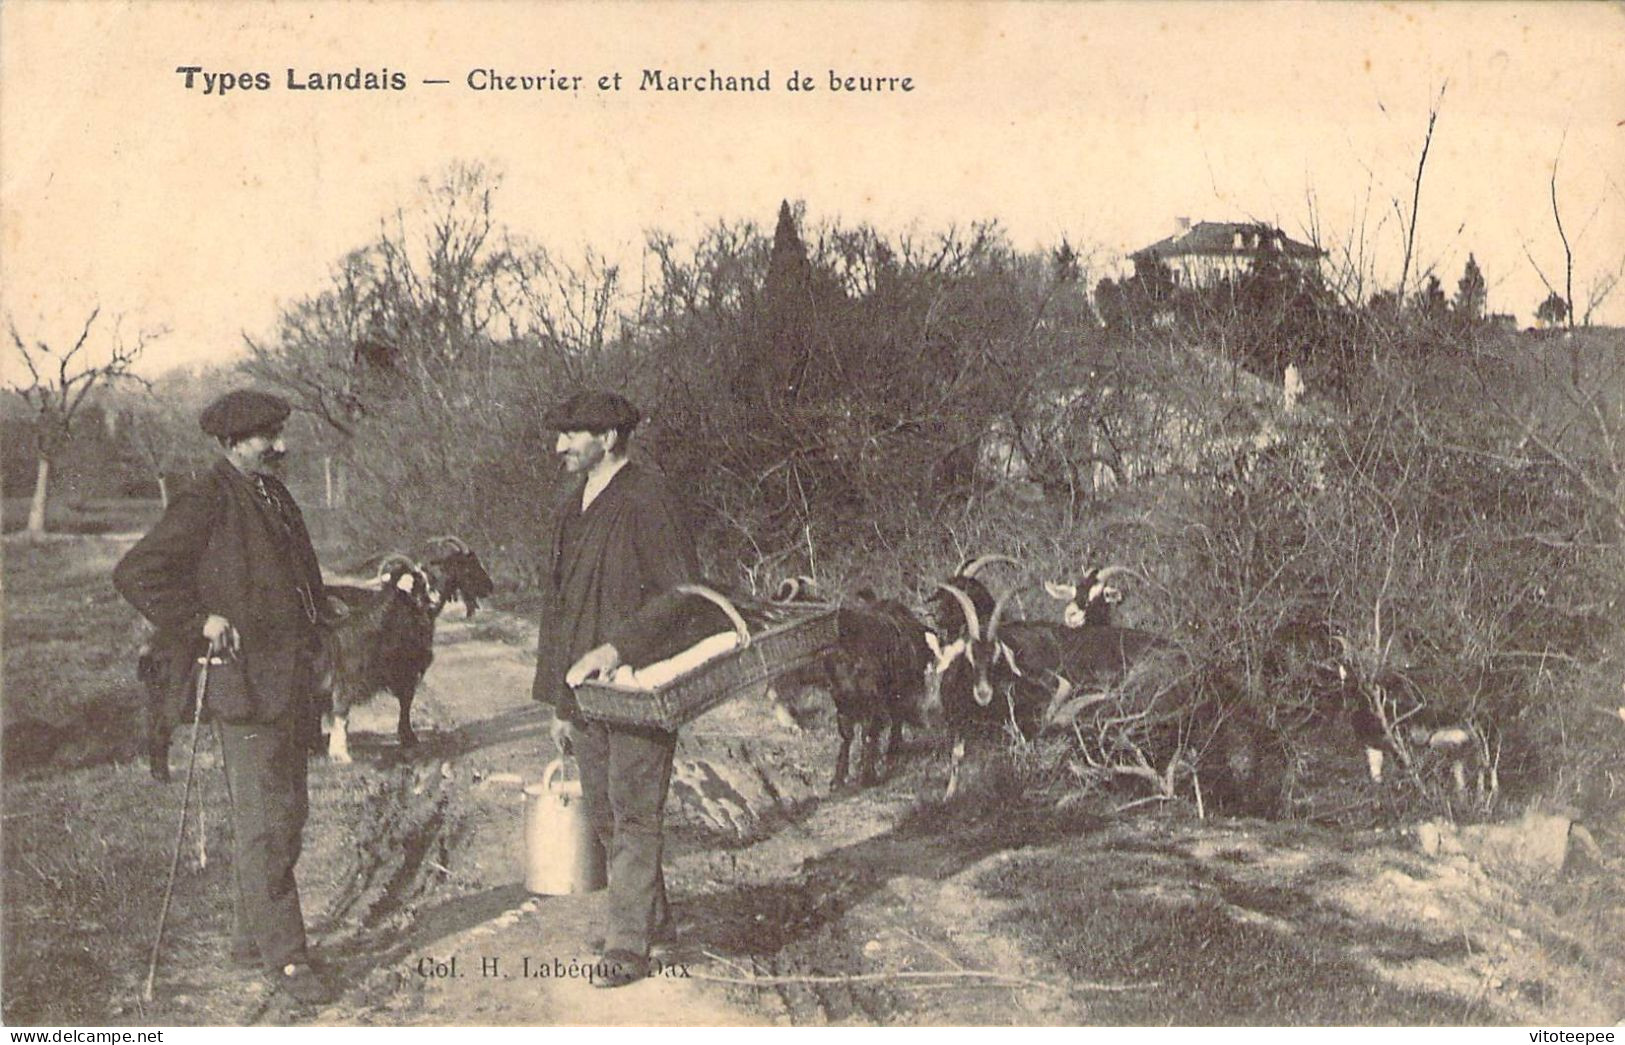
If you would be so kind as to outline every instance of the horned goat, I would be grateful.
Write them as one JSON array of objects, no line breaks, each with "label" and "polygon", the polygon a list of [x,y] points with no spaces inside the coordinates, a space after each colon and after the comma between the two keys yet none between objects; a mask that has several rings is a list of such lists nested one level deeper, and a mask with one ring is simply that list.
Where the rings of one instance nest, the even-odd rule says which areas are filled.
[{"label": "horned goat", "polygon": [[328,727],[327,751],[332,762],[349,763],[348,726],[350,709],[386,690],[398,699],[397,738],[403,750],[419,743],[411,724],[411,707],[416,691],[433,660],[433,644],[437,618],[449,600],[463,600],[467,617],[475,615],[480,597],[488,597],[494,589],[491,579],[473,550],[459,537],[448,535],[429,540],[422,562],[396,552],[386,557],[379,567],[380,589],[345,586],[326,586],[329,602],[337,601],[349,611],[327,632],[319,664],[316,706]]}]

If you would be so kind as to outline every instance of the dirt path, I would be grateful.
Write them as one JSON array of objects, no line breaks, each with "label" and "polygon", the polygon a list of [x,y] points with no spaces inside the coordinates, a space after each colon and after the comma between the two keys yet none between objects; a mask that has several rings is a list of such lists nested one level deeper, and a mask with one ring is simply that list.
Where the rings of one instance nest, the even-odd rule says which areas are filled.
[{"label": "dirt path", "polygon": [[[1008,1022],[985,1004],[990,991],[1013,991],[979,974],[1029,979],[1035,972],[1013,949],[995,944],[983,926],[986,911],[961,884],[908,878],[917,843],[905,843],[877,863],[871,851],[918,805],[919,776],[901,776],[894,785],[826,800],[824,790],[834,748],[828,732],[801,733],[778,723],[761,700],[741,699],[708,715],[683,732],[675,767],[666,868],[683,939],[664,974],[615,992],[598,990],[585,977],[594,955],[585,948],[602,896],[534,897],[523,892],[522,783],[537,780],[553,752],[546,735],[547,712],[527,702],[533,662],[526,622],[489,614],[473,624],[449,620],[441,625],[436,658],[413,714],[424,746],[412,761],[455,817],[434,886],[391,937],[381,925],[363,931],[341,919],[318,944],[351,957],[365,984],[316,1019],[322,1023],[762,1025],[889,1022],[898,1010],[879,990],[818,982],[856,969],[863,976],[930,971],[970,977],[969,1004],[938,1004],[930,1022]],[[321,774],[370,773],[393,758],[393,703],[381,699],[353,714],[351,741],[358,766],[324,768]],[[1021,1005],[1000,1007],[1016,1022],[1077,1022],[1053,989],[1016,986]],[[766,987],[721,981],[775,976],[803,981]],[[899,904],[932,912],[911,925],[896,924]],[[843,866],[838,854],[843,852],[862,853],[862,867]],[[920,988],[941,988],[957,981],[925,981]],[[835,928],[853,910],[852,925]]]}]

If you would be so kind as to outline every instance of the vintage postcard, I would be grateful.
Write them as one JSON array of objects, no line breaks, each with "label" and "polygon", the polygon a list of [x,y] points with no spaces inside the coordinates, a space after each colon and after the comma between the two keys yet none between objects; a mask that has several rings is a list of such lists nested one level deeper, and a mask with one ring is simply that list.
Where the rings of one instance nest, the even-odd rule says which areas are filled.
[{"label": "vintage postcard", "polygon": [[11,1027],[1054,1026],[1616,1026],[1625,1016],[1625,634],[1625,62],[1625,8],[1610,4],[824,2],[9,2],[0,9],[0,446],[4,459],[4,1022]]}]

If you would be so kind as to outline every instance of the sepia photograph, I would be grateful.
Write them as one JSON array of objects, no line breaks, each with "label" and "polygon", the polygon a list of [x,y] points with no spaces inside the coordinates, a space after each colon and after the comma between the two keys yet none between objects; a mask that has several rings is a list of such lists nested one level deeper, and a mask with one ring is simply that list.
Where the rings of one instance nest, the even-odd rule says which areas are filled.
[{"label": "sepia photograph", "polygon": [[1625,53],[1620,3],[1117,2],[333,0],[11,0],[0,7],[0,813],[0,1023],[78,1041],[154,1042],[188,1028],[885,1027],[1155,1028],[1183,1040],[1197,1028],[1524,1028],[1533,1041],[1611,1041],[1625,1023]]}]

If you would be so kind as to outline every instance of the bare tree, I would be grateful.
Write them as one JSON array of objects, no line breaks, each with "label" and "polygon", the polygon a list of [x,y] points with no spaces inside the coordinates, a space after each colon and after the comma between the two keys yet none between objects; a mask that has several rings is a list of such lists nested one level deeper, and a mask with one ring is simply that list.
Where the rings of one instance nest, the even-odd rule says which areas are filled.
[{"label": "bare tree", "polygon": [[1554,224],[1563,248],[1564,262],[1563,288],[1559,290],[1547,276],[1530,249],[1527,240],[1522,244],[1525,255],[1549,293],[1561,299],[1565,309],[1566,324],[1571,331],[1577,325],[1589,327],[1593,313],[1606,302],[1625,275],[1625,254],[1621,255],[1612,269],[1600,269],[1586,282],[1584,307],[1577,306],[1574,295],[1575,248],[1579,245],[1608,197],[1606,192],[1601,195],[1572,241],[1569,236],[1561,214],[1557,182],[1562,152],[1566,141],[1566,131],[1553,160],[1549,186]]},{"label": "bare tree", "polygon": [[1550,183],[1550,192],[1555,226],[1564,249],[1565,267],[1565,289],[1564,296],[1568,326],[1571,331],[1574,326],[1573,275],[1573,251],[1563,224],[1558,202],[1557,185],[1557,176],[1562,150],[1562,142],[1560,142],[1558,153],[1554,159]]},{"label": "bare tree", "polygon": [[111,344],[101,360],[85,351],[93,328],[101,310],[99,305],[93,308],[73,346],[64,351],[54,350],[43,339],[28,344],[19,333],[14,319],[8,317],[9,335],[28,373],[27,381],[12,382],[8,388],[33,408],[38,466],[26,531],[34,536],[44,533],[52,466],[70,438],[75,417],[93,389],[126,378],[141,380],[129,372],[147,344],[164,331],[140,331],[133,344],[126,343],[115,321]]},{"label": "bare tree", "polygon": [[1409,275],[1413,257],[1422,180],[1440,106],[1448,83],[1441,86],[1438,96],[1430,108],[1428,124],[1413,183],[1413,196],[1408,220],[1400,210],[1399,200],[1395,199],[1393,205],[1405,231],[1405,251],[1398,291],[1398,304],[1402,309],[1406,297]]},{"label": "bare tree", "polygon": [[230,383],[229,373],[222,370],[206,370],[198,374],[183,370],[175,370],[162,375],[129,395],[120,397],[117,405],[127,420],[125,430],[128,443],[145,468],[155,477],[163,504],[167,507],[173,491],[169,481],[174,474],[188,471],[209,457],[209,442],[198,427],[197,418],[204,405]]}]

